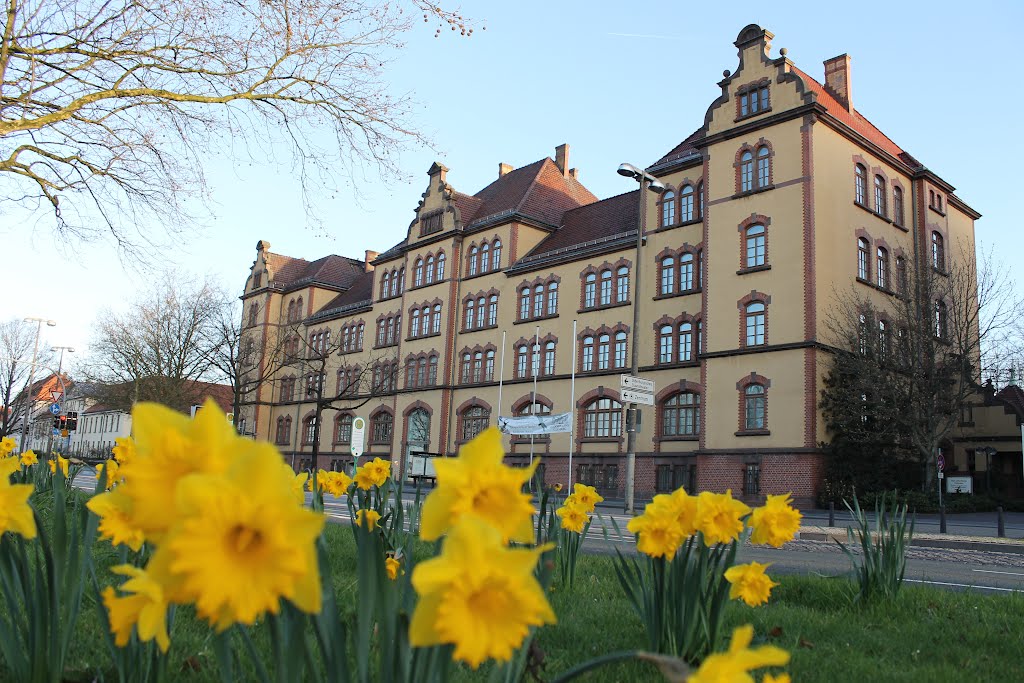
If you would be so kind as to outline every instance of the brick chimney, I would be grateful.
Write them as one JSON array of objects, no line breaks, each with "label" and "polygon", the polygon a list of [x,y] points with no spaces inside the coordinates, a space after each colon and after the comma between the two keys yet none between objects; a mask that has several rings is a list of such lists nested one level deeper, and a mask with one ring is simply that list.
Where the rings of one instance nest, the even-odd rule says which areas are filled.
[{"label": "brick chimney", "polygon": [[374,267],[371,262],[372,261],[379,256],[379,252],[370,250],[365,250],[364,265],[364,272],[370,272],[374,270]]},{"label": "brick chimney", "polygon": [[569,144],[564,143],[556,147],[555,152],[555,164],[564,176],[567,176],[569,172],[568,168],[569,158]]},{"label": "brick chimney", "polygon": [[849,111],[853,111],[850,71],[850,58],[847,53],[824,61],[825,79],[825,89]]},{"label": "brick chimney", "polygon": [[499,173],[498,177],[500,178],[514,170],[514,168],[511,164],[503,163],[499,163]]},{"label": "brick chimney", "polygon": [[579,172],[578,168],[571,168],[568,173],[569,177],[573,178],[578,180],[579,174]]}]

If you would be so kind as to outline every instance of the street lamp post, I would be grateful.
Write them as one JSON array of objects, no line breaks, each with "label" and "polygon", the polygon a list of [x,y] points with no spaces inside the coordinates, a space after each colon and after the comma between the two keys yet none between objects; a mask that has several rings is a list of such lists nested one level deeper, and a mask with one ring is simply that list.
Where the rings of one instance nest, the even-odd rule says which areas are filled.
[{"label": "street lamp post", "polygon": [[56,326],[56,321],[35,317],[29,317],[24,319],[25,322],[37,322],[37,327],[32,360],[30,365],[30,369],[28,383],[25,390],[26,396],[26,403],[25,414],[22,425],[20,443],[20,452],[26,451],[26,441],[28,425],[31,418],[31,411],[33,402],[31,393],[38,350],[39,339],[43,323],[51,327]]},{"label": "street lamp post", "polygon": [[[75,348],[68,346],[57,346],[51,347],[51,351],[60,351],[59,363],[57,373],[57,378],[62,388],[62,398],[66,401],[67,397],[66,392],[62,378],[62,365],[64,352],[75,353]],[[47,452],[49,455],[52,451],[53,437],[53,432],[51,429],[47,442]]]},{"label": "street lamp post", "polygon": [[[638,375],[639,356],[638,335],[640,320],[640,301],[642,262],[642,250],[644,237],[645,189],[660,194],[667,189],[661,182],[644,171],[628,163],[622,163],[617,171],[620,175],[632,178],[640,183],[636,250],[633,297],[633,321],[631,331],[631,367],[630,374],[634,377]],[[634,499],[636,456],[636,435],[639,425],[639,412],[636,402],[630,402],[626,419],[627,440],[625,498],[625,511],[630,514],[635,511]]]}]

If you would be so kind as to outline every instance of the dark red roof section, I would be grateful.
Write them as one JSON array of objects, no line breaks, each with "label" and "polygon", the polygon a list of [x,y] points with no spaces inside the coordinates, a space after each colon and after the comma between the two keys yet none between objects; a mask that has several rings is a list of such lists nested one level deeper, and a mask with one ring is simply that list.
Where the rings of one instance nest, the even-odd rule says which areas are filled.
[{"label": "dark red roof section", "polygon": [[312,262],[277,254],[269,254],[275,283],[285,286],[307,278],[346,290],[364,271],[364,265],[362,261],[335,255],[326,256]]},{"label": "dark red roof section", "polygon": [[329,302],[319,309],[318,313],[372,299],[374,288],[374,271],[363,273],[361,277],[354,281],[350,288],[334,297]]},{"label": "dark red roof section", "polygon": [[505,174],[475,194],[474,199],[481,201],[471,220],[463,216],[464,224],[505,211],[514,210],[552,225],[559,225],[565,212],[574,208],[597,201],[597,197],[584,187],[577,179],[562,173],[549,157]]},{"label": "dark red roof section", "polygon": [[626,193],[596,202],[565,212],[561,228],[537,245],[528,255],[532,257],[606,237],[635,230],[638,224],[638,212],[639,190]]},{"label": "dark red roof section", "polygon": [[198,381],[194,382],[195,400],[192,402],[197,405],[203,404],[208,397],[213,399],[225,413],[229,413],[233,412],[233,390],[231,385],[225,384],[217,384]]},{"label": "dark red roof section", "polygon": [[663,163],[667,163],[686,156],[694,152],[698,151],[693,142],[701,137],[703,131],[703,127],[690,135],[683,141],[651,166],[656,166]]}]

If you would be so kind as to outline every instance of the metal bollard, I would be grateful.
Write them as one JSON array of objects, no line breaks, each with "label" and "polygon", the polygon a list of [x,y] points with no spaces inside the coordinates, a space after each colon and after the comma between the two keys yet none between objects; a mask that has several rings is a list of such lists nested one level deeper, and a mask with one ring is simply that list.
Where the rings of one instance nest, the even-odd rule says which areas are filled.
[{"label": "metal bollard", "polygon": [[1005,526],[1004,513],[1003,508],[1000,506],[996,508],[997,514],[997,536],[1003,539],[1006,535],[1005,530]]},{"label": "metal bollard", "polygon": [[946,514],[944,505],[940,507],[940,525],[939,532],[945,534],[943,533],[947,533]]},{"label": "metal bollard", "polygon": [[834,502],[829,502],[829,510],[828,527],[835,527],[835,507]]}]

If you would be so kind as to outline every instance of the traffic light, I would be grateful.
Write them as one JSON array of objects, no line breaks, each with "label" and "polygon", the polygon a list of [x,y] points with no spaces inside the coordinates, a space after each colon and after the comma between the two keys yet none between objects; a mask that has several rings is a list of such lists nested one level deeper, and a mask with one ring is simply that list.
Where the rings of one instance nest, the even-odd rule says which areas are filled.
[{"label": "traffic light", "polygon": [[61,422],[62,416],[54,416],[53,421],[53,428],[56,429],[60,429],[61,427]]},{"label": "traffic light", "polygon": [[68,419],[66,415],[62,415],[58,417],[59,424],[59,428],[62,432],[67,429],[67,423]]},{"label": "traffic light", "polygon": [[70,431],[75,431],[77,428],[78,416],[78,412],[69,412],[67,416],[67,426],[66,428]]}]

